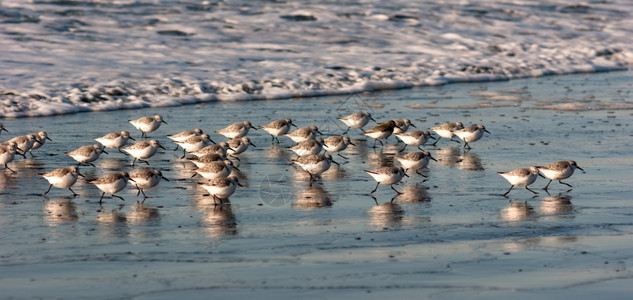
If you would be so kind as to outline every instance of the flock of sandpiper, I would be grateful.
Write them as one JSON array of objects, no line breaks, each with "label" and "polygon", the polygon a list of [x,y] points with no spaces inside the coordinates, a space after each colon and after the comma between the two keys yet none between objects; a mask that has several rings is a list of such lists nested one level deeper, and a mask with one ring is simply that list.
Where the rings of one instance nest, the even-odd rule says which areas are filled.
[{"label": "flock of sandpiper", "polygon": [[[361,129],[361,134],[374,139],[373,148],[393,134],[405,145],[394,158],[400,163],[401,167],[384,167],[373,170],[365,170],[377,183],[372,193],[376,191],[380,184],[389,185],[396,193],[401,194],[393,186],[402,180],[410,170],[424,177],[418,170],[426,168],[430,160],[435,160],[429,152],[421,149],[430,139],[435,139],[434,146],[442,138],[457,142],[454,137],[461,139],[466,149],[471,149],[470,144],[480,139],[485,133],[489,133],[483,125],[477,124],[465,128],[461,122],[449,122],[429,129],[439,136],[434,138],[428,130],[408,131],[409,127],[417,127],[407,119],[388,120],[366,131],[362,128],[371,121],[375,121],[368,112],[358,112],[338,119],[349,127],[343,134],[323,138],[319,137],[321,133],[316,126],[309,126],[290,131],[291,126],[297,127],[289,118],[274,121],[259,128],[269,133],[273,143],[283,136],[289,138],[297,144],[288,148],[299,156],[291,161],[310,174],[310,185],[335,162],[330,153],[347,158],[339,153],[350,145],[355,146],[350,138],[345,135],[351,129]],[[237,156],[253,144],[247,136],[250,129],[258,130],[249,121],[235,123],[215,132],[226,137],[228,141],[216,143],[200,129],[189,130],[166,136],[183,150],[183,156],[196,165],[195,174],[207,180],[199,184],[214,198],[221,203],[232,195],[240,184],[237,177],[230,174]],[[90,165],[109,149],[115,149],[133,158],[131,165],[135,165],[137,161],[149,164],[147,160],[164,147],[156,139],[146,139],[148,133],[155,131],[165,122],[159,114],[128,121],[142,133],[142,140],[137,141],[131,137],[128,131],[112,132],[94,139],[100,144],[87,145],[65,153],[77,161],[77,165],[60,168],[41,174],[50,184],[44,196],[54,187],[70,190],[74,196],[78,196],[71,188],[81,174],[77,168],[82,165]],[[556,162],[546,166],[535,166],[497,173],[510,183],[511,187],[503,196],[507,195],[515,186],[524,187],[533,193],[538,194],[528,187],[540,176],[550,180],[545,187],[546,192],[552,180],[571,187],[562,180],[570,177],[577,168],[583,171],[573,160]],[[106,193],[121,199],[116,193],[122,190],[131,182],[146,199],[144,190],[155,186],[162,180],[167,180],[158,169],[141,168],[128,172],[115,172],[88,181],[102,191],[100,203]],[[46,132],[41,132],[15,137],[0,144],[0,162],[8,171],[17,172],[8,166],[17,154],[26,158],[27,152],[33,155],[32,151],[42,147],[49,138]],[[408,146],[417,147],[420,151],[403,153]],[[0,122],[0,133],[7,130]],[[126,147],[129,139],[137,142]]]}]

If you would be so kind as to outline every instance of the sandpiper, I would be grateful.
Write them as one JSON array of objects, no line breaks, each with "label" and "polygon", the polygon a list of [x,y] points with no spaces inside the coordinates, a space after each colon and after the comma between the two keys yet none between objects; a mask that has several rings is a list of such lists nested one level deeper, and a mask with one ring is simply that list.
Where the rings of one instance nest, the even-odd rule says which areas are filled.
[{"label": "sandpiper", "polygon": [[398,155],[394,157],[403,167],[407,171],[412,168],[416,173],[426,178],[426,176],[418,172],[421,169],[427,167],[430,160],[433,160],[437,162],[437,160],[431,156],[431,154],[427,151],[420,152],[414,152]]},{"label": "sandpiper", "polygon": [[277,143],[280,143],[278,137],[284,135],[289,132],[290,128],[290,126],[292,126],[297,127],[292,122],[291,118],[287,118],[282,120],[277,120],[270,123],[267,125],[259,127],[272,135],[272,139],[271,143],[277,140]]},{"label": "sandpiper", "polygon": [[50,139],[45,131],[41,131],[37,133],[33,133],[33,135],[35,135],[37,142],[34,143],[30,149],[29,152],[33,158],[34,157],[35,157],[32,152],[32,151],[37,149],[43,146],[46,141],[47,140],[52,141],[52,139]]},{"label": "sandpiper", "polygon": [[211,145],[209,145],[199,150],[190,152],[190,154],[191,154],[198,157],[213,153],[225,155],[224,156],[228,155],[227,154],[227,150],[229,146],[227,142],[222,142],[217,144]]},{"label": "sandpiper", "polygon": [[547,166],[535,166],[540,172],[543,176],[550,180],[543,190],[547,190],[550,184],[554,180],[558,180],[562,184],[572,187],[571,185],[563,182],[560,180],[568,178],[573,175],[576,168],[577,168],[584,172],[584,169],[578,166],[576,162],[572,160],[567,161],[561,161],[553,163]]},{"label": "sandpiper", "polygon": [[317,139],[303,141],[294,146],[288,148],[292,151],[299,156],[303,156],[307,155],[318,154],[323,150],[323,146],[324,140],[321,138],[315,138]]},{"label": "sandpiper", "polygon": [[173,141],[178,145],[183,148],[183,155],[181,158],[185,157],[187,152],[191,153],[192,152],[197,151],[211,144],[215,144],[215,142],[211,140],[209,134],[203,134],[199,136],[193,136],[183,141]]},{"label": "sandpiper", "polygon": [[374,139],[374,143],[373,148],[376,148],[376,142],[378,141],[383,145],[381,140],[389,137],[397,126],[396,122],[393,119],[388,121],[362,133],[362,134],[370,137]]},{"label": "sandpiper", "polygon": [[406,175],[404,168],[400,167],[383,167],[375,170],[365,170],[366,174],[367,173],[374,178],[373,179],[377,181],[377,184],[375,188],[371,193],[373,193],[378,189],[379,184],[390,185],[393,190],[398,194],[403,194],[396,190],[392,185],[400,182],[403,177],[409,175]]},{"label": "sandpiper", "polygon": [[137,142],[129,147],[123,148],[123,150],[131,155],[134,159],[131,165],[134,166],[137,159],[138,160],[144,162],[149,166],[147,159],[153,156],[157,152],[159,148],[166,149],[156,140],[146,140]]},{"label": "sandpiper", "polygon": [[298,165],[310,175],[310,186],[312,186],[312,182],[317,180],[314,176],[322,173],[328,170],[332,163],[339,164],[333,160],[330,154],[313,154],[311,155],[301,156],[292,162]]},{"label": "sandpiper", "polygon": [[108,154],[100,145],[96,144],[90,145],[83,146],[71,151],[64,153],[70,156],[78,162],[78,167],[82,164],[88,164],[94,167],[96,166],[92,162],[98,159],[102,153]]},{"label": "sandpiper", "polygon": [[188,158],[188,160],[195,164],[198,168],[199,168],[209,163],[216,161],[222,161],[226,159],[225,155],[221,153],[210,153],[199,157],[195,156],[191,158]]},{"label": "sandpiper", "polygon": [[54,185],[57,188],[68,188],[72,192],[73,196],[79,195],[73,191],[71,187],[77,180],[78,176],[85,177],[79,173],[77,166],[69,166],[67,167],[59,168],[47,173],[38,173],[48,181],[50,185],[47,191],[40,196],[45,196],[51,189]]},{"label": "sandpiper", "polygon": [[182,142],[190,138],[195,136],[199,136],[203,134],[203,131],[199,128],[195,128],[197,129],[190,130],[186,130],[179,133],[168,135],[166,136],[173,141],[178,142]]},{"label": "sandpiper", "polygon": [[38,139],[36,134],[27,134],[27,135],[15,137],[6,142],[15,142],[20,152],[15,152],[26,158],[25,154],[37,143],[41,143]]},{"label": "sandpiper", "polygon": [[122,131],[118,132],[112,132],[105,135],[101,137],[95,138],[94,140],[102,144],[104,148],[108,148],[117,149],[118,151],[127,155],[127,154],[121,151],[121,147],[125,146],[129,139],[136,140],[130,136],[129,131]]},{"label": "sandpiper", "polygon": [[240,138],[236,138],[228,141],[229,148],[227,150],[227,154],[230,155],[237,155],[242,153],[247,150],[249,145],[256,147],[251,141],[248,137],[244,137]]},{"label": "sandpiper", "polygon": [[292,132],[286,134],[285,136],[289,138],[295,142],[296,143],[298,143],[315,138],[317,133],[322,134],[318,129],[317,126],[311,125],[311,126],[300,128]]},{"label": "sandpiper", "polygon": [[465,128],[453,131],[454,134],[464,141],[464,148],[472,149],[468,143],[474,142],[478,140],[482,137],[484,132],[489,133],[484,126],[480,124],[476,124]]},{"label": "sandpiper", "polygon": [[541,176],[537,167],[531,166],[533,167],[515,169],[515,170],[508,172],[498,172],[498,174],[508,181],[511,185],[510,189],[506,193],[502,195],[505,196],[512,190],[514,186],[522,186],[533,193],[538,195],[538,193],[528,188],[530,184],[534,183],[539,175]]},{"label": "sandpiper", "polygon": [[406,148],[409,145],[413,146],[417,146],[419,150],[424,150],[419,147],[424,144],[430,139],[436,139],[432,136],[431,136],[429,131],[413,131],[402,133],[395,133],[395,129],[393,134],[406,144],[399,152],[403,152]]},{"label": "sandpiper", "polygon": [[238,185],[243,186],[238,182],[238,178],[235,176],[230,176],[228,177],[222,177],[211,179],[207,181],[199,184],[206,190],[207,190],[214,200],[214,204],[216,204],[216,199],[220,200],[220,204],[224,200],[228,199],[235,192]]},{"label": "sandpiper", "polygon": [[134,120],[128,120],[131,124],[142,132],[142,138],[146,138],[146,134],[154,131],[160,127],[161,123],[167,124],[159,114],[154,116],[150,116],[144,117]]},{"label": "sandpiper", "polygon": [[357,112],[350,115],[343,117],[337,118],[343,123],[348,126],[347,130],[342,134],[345,134],[352,128],[358,129],[359,128],[364,131],[362,127],[363,127],[371,120],[375,122],[377,122],[370,116],[372,115],[368,112]]},{"label": "sandpiper", "polygon": [[126,172],[117,172],[108,174],[96,179],[89,181],[89,183],[94,184],[97,188],[103,192],[99,200],[100,205],[104,196],[106,192],[110,194],[114,197],[118,198],[124,201],[122,197],[113,194],[124,189],[127,185],[128,181],[135,181],[131,180],[129,174]]},{"label": "sandpiper", "polygon": [[440,136],[436,140],[432,145],[434,146],[438,143],[441,138],[446,138],[451,140],[452,141],[459,143],[460,142],[452,139],[455,135],[452,131],[463,129],[464,127],[462,123],[460,122],[448,122],[446,123],[445,123],[435,127],[431,127],[430,130],[434,131],[435,133],[439,135]]},{"label": "sandpiper", "polygon": [[394,129],[393,134],[397,134],[406,132],[410,126],[415,128],[416,127],[414,124],[413,125],[409,119],[395,119],[393,120],[396,124],[396,126]]},{"label": "sandpiper", "polygon": [[250,128],[257,130],[249,121],[246,121],[242,122],[238,122],[230,125],[225,128],[216,131],[216,133],[218,133],[230,139],[239,138],[243,137],[247,135]]},{"label": "sandpiper", "polygon": [[329,152],[337,153],[342,158],[346,159],[348,158],[344,156],[339,153],[344,150],[349,146],[347,145],[351,145],[356,146],[351,141],[349,137],[345,136],[337,135],[338,136],[333,136],[329,137],[324,140],[324,149]]},{"label": "sandpiper", "polygon": [[235,168],[230,160],[226,160],[222,161],[217,161],[208,163],[201,167],[194,170],[195,172],[193,176],[199,175],[206,179],[212,179],[222,177],[228,177],[231,173],[231,171]]},{"label": "sandpiper", "polygon": [[8,167],[8,163],[12,161],[13,161],[16,151],[18,151],[17,143],[9,141],[0,145],[0,164],[4,165],[5,169],[10,170],[13,174],[17,172]]},{"label": "sandpiper", "polygon": [[143,203],[147,197],[143,190],[156,186],[160,181],[162,179],[166,181],[170,181],[165,177],[163,176],[161,171],[154,169],[143,168],[136,170],[132,171],[129,175],[131,182],[136,185],[137,189],[138,189],[137,196],[142,193],[145,199],[140,203]]}]

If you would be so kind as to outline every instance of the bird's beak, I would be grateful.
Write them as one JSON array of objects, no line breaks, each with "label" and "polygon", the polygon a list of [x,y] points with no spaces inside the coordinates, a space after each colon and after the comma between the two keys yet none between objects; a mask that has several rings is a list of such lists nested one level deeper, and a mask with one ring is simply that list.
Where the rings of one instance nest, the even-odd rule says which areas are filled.
[{"label": "bird's beak", "polygon": [[410,123],[410,127],[411,126],[415,128],[417,128],[417,126],[416,126],[412,123]]},{"label": "bird's beak", "polygon": [[245,187],[243,185],[238,182],[236,184],[241,187]]},{"label": "bird's beak", "polygon": [[438,162],[436,159],[431,156],[428,157],[434,161]]},{"label": "bird's beak", "polygon": [[410,177],[406,174],[406,170],[405,173],[402,174],[406,177]]},{"label": "bird's beak", "polygon": [[490,132],[486,129],[484,129],[484,131],[490,134]]},{"label": "bird's beak", "polygon": [[157,143],[158,147],[159,147],[164,150],[166,150],[162,145],[158,144]]},{"label": "bird's beak", "polygon": [[298,127],[293,123],[289,123],[291,126],[296,127]]},{"label": "bird's beak", "polygon": [[373,117],[370,116],[369,119],[375,122],[378,122],[374,119],[373,118]]},{"label": "bird's beak", "polygon": [[429,138],[436,140],[436,138],[430,135],[429,134]]},{"label": "bird's beak", "polygon": [[256,147],[256,145],[249,141],[249,144],[253,146],[254,147]]},{"label": "bird's beak", "polygon": [[351,145],[356,146],[354,143],[350,141],[349,145],[350,144]]},{"label": "bird's beak", "polygon": [[77,171],[77,175],[84,178],[86,177],[82,174],[78,172]]},{"label": "bird's beak", "polygon": [[585,170],[578,166],[576,166],[576,168],[581,170],[581,171],[585,172]]},{"label": "bird's beak", "polygon": [[46,138],[47,140],[52,141],[52,139],[51,139],[47,136]]},{"label": "bird's beak", "polygon": [[110,154],[104,150],[106,149],[102,149],[102,152],[106,154]]},{"label": "bird's beak", "polygon": [[133,138],[133,137],[129,136],[129,140],[130,139],[134,141],[136,140]]},{"label": "bird's beak", "polygon": [[163,179],[167,181],[169,181],[169,179],[165,178],[167,177],[161,176],[162,178]]},{"label": "bird's beak", "polygon": [[334,162],[335,164],[340,166],[341,165],[337,162],[333,160],[331,160],[333,164]]},{"label": "bird's beak", "polygon": [[165,121],[163,120],[160,122],[167,124],[169,124]]}]

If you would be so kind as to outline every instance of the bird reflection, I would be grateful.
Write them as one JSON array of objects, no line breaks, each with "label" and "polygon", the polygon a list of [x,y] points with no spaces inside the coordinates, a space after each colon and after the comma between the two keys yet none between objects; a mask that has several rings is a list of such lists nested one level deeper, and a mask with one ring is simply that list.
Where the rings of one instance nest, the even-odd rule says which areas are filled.
[{"label": "bird reflection", "polygon": [[289,161],[291,152],[284,148],[284,146],[280,146],[279,144],[273,144],[268,146],[264,152],[267,158],[275,159],[279,159],[285,161]]},{"label": "bird reflection", "polygon": [[420,184],[405,184],[401,190],[401,194],[398,194],[394,199],[398,201],[405,202],[430,202],[432,198],[428,194],[428,190],[429,188]]},{"label": "bird reflection", "polygon": [[574,208],[571,202],[571,196],[559,194],[554,196],[547,196],[542,199],[540,205],[539,210],[541,214],[546,215],[554,215],[569,214],[574,212]]},{"label": "bird reflection", "polygon": [[97,220],[99,223],[106,224],[122,223],[126,222],[127,219],[124,213],[121,212],[120,209],[113,209],[109,212],[107,212],[103,210],[100,211],[97,216]]},{"label": "bird reflection", "polygon": [[204,211],[205,215],[202,220],[206,226],[202,229],[212,237],[218,237],[230,235],[236,235],[238,232],[237,224],[235,216],[230,205],[209,205]]},{"label": "bird reflection", "polygon": [[60,197],[46,202],[44,209],[45,214],[44,219],[48,225],[54,225],[66,222],[73,222],[78,220],[78,215],[76,209],[76,205],[72,202],[70,197]]},{"label": "bird reflection", "polygon": [[367,151],[370,147],[367,146],[367,140],[365,139],[352,139],[351,141],[356,146],[350,147],[349,147],[344,150],[345,156],[356,156],[363,160],[366,160],[368,156],[368,151]]},{"label": "bird reflection", "polygon": [[377,151],[372,152],[367,155],[367,164],[373,167],[377,168],[389,166],[387,167],[393,167],[394,165],[394,159],[393,159],[395,152],[393,153],[388,153],[375,150]]},{"label": "bird reflection", "polygon": [[127,214],[126,217],[127,222],[132,223],[143,223],[151,221],[158,221],[160,217],[160,214],[158,209],[148,204],[141,203],[137,203],[132,206],[132,211]]},{"label": "bird reflection", "polygon": [[118,171],[122,169],[128,164],[129,164],[125,159],[117,158],[106,158],[102,157],[102,158],[98,160],[95,162],[98,166],[99,169],[109,170],[114,171]]},{"label": "bird reflection", "polygon": [[509,203],[511,205],[501,210],[501,219],[505,221],[517,222],[518,221],[523,221],[529,218],[535,214],[533,207],[525,203]]},{"label": "bird reflection", "polygon": [[402,207],[399,204],[391,202],[388,202],[373,206],[369,211],[369,213],[371,220],[370,224],[376,226],[385,228],[398,226],[403,219],[404,211]]},{"label": "bird reflection", "polygon": [[292,204],[292,208],[314,209],[315,208],[332,206],[333,203],[332,198],[330,193],[322,187],[317,185],[315,185],[302,190],[300,190],[295,192],[295,200]]},{"label": "bird reflection", "polygon": [[128,230],[126,223],[127,219],[124,213],[121,212],[122,205],[117,209],[113,209],[108,212],[102,209],[97,216],[97,220],[99,223],[102,230],[101,235],[105,237],[121,238],[127,236]]},{"label": "bird reflection", "polygon": [[484,170],[481,160],[478,155],[468,152],[464,152],[462,156],[458,159],[460,167],[463,169],[473,171],[479,171]]},{"label": "bird reflection", "polygon": [[350,176],[349,175],[345,169],[338,165],[334,164],[329,168],[329,169],[321,174],[321,178],[326,179],[334,179],[347,178]]},{"label": "bird reflection", "polygon": [[437,159],[439,164],[446,165],[452,168],[456,167],[460,158],[461,153],[461,149],[457,147],[452,147],[450,148],[441,148],[433,153],[433,157]]}]

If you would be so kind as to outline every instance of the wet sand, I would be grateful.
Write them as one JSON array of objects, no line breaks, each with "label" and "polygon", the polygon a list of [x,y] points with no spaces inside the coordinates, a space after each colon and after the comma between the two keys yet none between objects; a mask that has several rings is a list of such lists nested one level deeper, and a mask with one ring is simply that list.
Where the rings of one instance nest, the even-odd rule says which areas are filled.
[{"label": "wet sand", "polygon": [[[460,84],[350,96],[267,101],[221,102],[189,106],[1,120],[10,133],[2,132],[0,140],[45,129],[52,138],[29,159],[16,158],[9,166],[18,172],[0,171],[0,222],[4,232],[0,237],[0,287],[4,298],[157,298],[260,297],[285,299],[308,298],[467,298],[624,298],[631,294],[633,251],[633,207],[631,185],[633,118],[630,106],[633,72],[617,72],[536,78],[506,82]],[[377,121],[407,117],[421,130],[448,121],[461,121],[466,125],[482,123],[490,132],[464,152],[462,145],[442,139],[437,146],[424,146],[439,162],[430,162],[427,179],[413,173],[395,188],[405,193],[392,200],[396,192],[381,184],[373,199],[369,194],[376,184],[363,170],[393,164],[393,155],[400,149],[392,136],[385,147],[376,149],[355,130],[349,132],[355,144],[343,153],[349,160],[334,156],[341,165],[323,174],[319,183],[310,188],[306,173],[288,163],[294,154],[285,148],[294,144],[284,137],[281,144],[271,144],[270,136],[261,130],[248,133],[256,146],[240,156],[238,175],[244,185],[230,199],[230,205],[216,206],[191,177],[194,165],[183,160],[165,135],[200,127],[218,142],[223,137],[213,132],[233,122],[247,120],[259,126],[287,116],[300,126],[316,125],[326,134],[340,133],[346,128],[334,118],[359,110],[369,110]],[[151,167],[160,169],[169,180],[145,191],[150,198],[138,205],[136,191],[130,187],[119,193],[126,201],[108,197],[99,205],[100,190],[80,180],[72,189],[80,195],[72,199],[68,190],[53,189],[46,198],[38,196],[48,188],[48,183],[36,174],[75,163],[62,153],[95,142],[91,139],[112,131],[129,130],[135,139],[141,136],[126,120],[160,113],[168,123],[149,135],[167,147],[149,160]],[[553,181],[547,194],[542,189],[548,182],[540,177],[531,187],[541,194],[534,196],[523,188],[515,188],[506,198],[501,195],[511,186],[495,172],[571,159],[585,170],[564,181],[574,186],[573,190]],[[96,161],[96,167],[80,167],[88,179],[130,167],[131,160],[114,150]],[[603,109],[583,109],[578,103]]]}]

